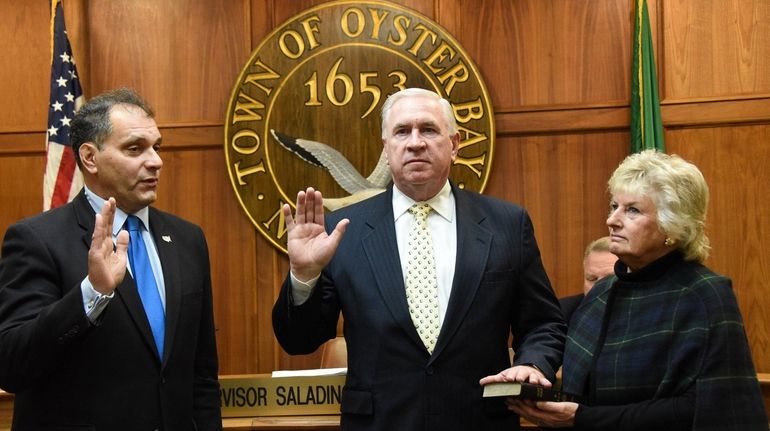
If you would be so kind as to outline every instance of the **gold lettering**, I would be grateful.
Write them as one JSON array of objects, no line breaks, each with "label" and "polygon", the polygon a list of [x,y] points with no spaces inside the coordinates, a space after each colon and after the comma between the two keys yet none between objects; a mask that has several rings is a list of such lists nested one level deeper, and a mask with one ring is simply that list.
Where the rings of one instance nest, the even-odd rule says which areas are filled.
[{"label": "gold lettering", "polygon": [[453,113],[458,122],[463,124],[475,119],[481,119],[484,115],[483,107],[480,96],[477,100],[459,104],[452,104]]},{"label": "gold lettering", "polygon": [[418,51],[422,46],[426,39],[430,36],[433,44],[435,42],[437,37],[436,33],[430,30],[422,24],[417,24],[414,29],[421,32],[417,39],[412,46],[408,51],[409,52],[416,56],[418,55]]},{"label": "gold lettering", "polygon": [[449,83],[445,85],[445,91],[448,96],[451,92],[456,83],[461,82],[465,82],[470,76],[467,69],[466,65],[461,61],[445,73],[437,77],[442,84],[449,79]]},{"label": "gold lettering", "polygon": [[388,11],[383,11],[382,15],[379,15],[377,9],[370,9],[369,11],[371,16],[373,20],[374,25],[371,34],[371,38],[375,39],[379,39],[379,34],[382,22],[386,18],[389,13]]},{"label": "gold lettering", "polygon": [[314,34],[319,32],[318,26],[316,25],[311,26],[311,22],[320,22],[320,18],[316,15],[313,15],[302,21],[300,21],[302,25],[309,43],[309,50],[312,50],[320,45]]},{"label": "gold lettering", "polygon": [[[365,26],[365,17],[364,13],[360,9],[355,7],[352,7],[345,10],[342,15],[341,20],[341,26],[343,31],[347,36],[351,38],[355,38],[362,34],[364,30]],[[349,20],[350,14],[355,15],[356,19],[356,31],[351,31]]]},{"label": "gold lettering", "polygon": [[240,161],[235,163],[234,166],[239,185],[242,186],[248,185],[243,179],[245,176],[257,173],[262,173],[266,172],[264,165],[264,163],[261,159],[258,164],[242,169],[241,169],[240,165]]},{"label": "gold lettering", "polygon": [[[255,153],[259,148],[261,144],[261,140],[257,132],[253,130],[249,129],[243,129],[234,134],[231,140],[231,146],[237,153],[245,155],[249,155]],[[242,138],[252,139],[254,141],[254,145],[248,146],[242,146],[238,145],[238,141]]]},{"label": "gold lettering", "polygon": [[478,165],[482,168],[484,167],[486,152],[482,156],[471,159],[468,159],[461,157],[458,155],[453,164],[458,165],[464,166],[468,168],[479,178],[481,178],[481,169],[477,169],[474,165]]},{"label": "gold lettering", "polygon": [[284,202],[279,199],[279,206],[277,211],[266,221],[261,224],[268,230],[272,230],[271,226],[276,219],[278,220],[276,238],[282,238],[286,231],[286,224],[284,215],[282,209]]},{"label": "gold lettering", "polygon": [[478,143],[483,141],[487,139],[486,134],[476,132],[466,128],[459,126],[458,131],[460,134],[460,138],[461,140],[459,144],[458,151],[459,151],[467,147]]},{"label": "gold lettering", "polygon": [[[303,40],[301,36],[297,31],[293,30],[288,30],[279,36],[279,46],[283,54],[288,57],[292,59],[297,59],[303,54],[305,49],[305,45]],[[287,36],[291,37],[294,41],[296,45],[296,51],[290,51],[290,49],[286,42],[286,38]]]},{"label": "gold lettering", "polygon": [[410,21],[408,17],[404,15],[399,15],[395,17],[393,25],[395,30],[398,35],[398,39],[394,39],[390,33],[388,36],[388,42],[396,46],[401,46],[407,41],[406,30],[410,25]]},{"label": "gold lettering", "polygon": [[431,66],[435,61],[442,62],[449,56],[450,61],[454,57],[456,53],[452,47],[445,41],[442,41],[439,47],[433,51],[429,57],[422,62],[434,73],[438,73],[443,68]]},{"label": "gold lettering", "polygon": [[[265,105],[256,99],[252,98],[242,91],[240,91],[234,112],[233,119],[233,124],[242,121],[258,121],[262,119],[262,115],[256,110],[261,110],[265,108]],[[246,99],[246,102],[243,102],[242,99]]]},{"label": "gold lettering", "polygon": [[261,90],[267,95],[269,96],[273,88],[268,88],[263,85],[258,81],[274,79],[280,78],[280,75],[261,61],[261,59],[257,59],[254,65],[260,68],[262,70],[260,72],[252,73],[248,74],[245,79],[244,83],[250,84],[255,86]]}]

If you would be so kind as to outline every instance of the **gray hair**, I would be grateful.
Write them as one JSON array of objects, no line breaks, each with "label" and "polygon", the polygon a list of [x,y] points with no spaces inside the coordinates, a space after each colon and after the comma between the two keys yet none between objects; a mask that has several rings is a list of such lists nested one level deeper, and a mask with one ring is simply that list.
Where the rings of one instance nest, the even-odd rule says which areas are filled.
[{"label": "gray hair", "polygon": [[406,97],[426,97],[437,101],[441,107],[448,127],[448,131],[450,135],[454,135],[458,130],[457,123],[450,102],[442,97],[437,93],[432,91],[420,88],[406,88],[395,93],[389,96],[384,103],[381,110],[381,138],[385,139],[387,136],[386,124],[389,118],[390,112],[394,104],[399,100]]}]

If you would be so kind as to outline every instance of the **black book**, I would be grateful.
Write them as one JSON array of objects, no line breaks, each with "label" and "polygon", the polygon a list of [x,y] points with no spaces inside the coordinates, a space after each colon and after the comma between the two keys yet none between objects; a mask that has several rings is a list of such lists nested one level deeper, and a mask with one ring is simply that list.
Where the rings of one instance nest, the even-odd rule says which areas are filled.
[{"label": "black book", "polygon": [[570,394],[564,393],[560,390],[555,388],[545,388],[544,386],[522,382],[498,382],[494,383],[490,383],[484,386],[483,397],[516,397],[524,399],[530,399],[538,401],[554,401],[559,402],[564,401],[579,402],[580,397]]}]

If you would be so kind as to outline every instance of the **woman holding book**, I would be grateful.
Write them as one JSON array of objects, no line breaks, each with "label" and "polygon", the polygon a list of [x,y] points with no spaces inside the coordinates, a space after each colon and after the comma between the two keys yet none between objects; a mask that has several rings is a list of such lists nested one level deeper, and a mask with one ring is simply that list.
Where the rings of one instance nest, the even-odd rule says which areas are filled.
[{"label": "woman holding book", "polygon": [[729,278],[717,274],[703,265],[710,248],[704,231],[709,189],[698,168],[678,157],[649,150],[627,157],[615,171],[608,183],[612,206],[607,220],[611,240],[610,251],[619,257],[614,275],[598,282],[575,312],[570,325],[563,365],[563,391],[583,397],[583,403],[559,402],[540,402],[506,399],[510,409],[540,426],[592,430],[768,430],[768,423],[741,316]]}]

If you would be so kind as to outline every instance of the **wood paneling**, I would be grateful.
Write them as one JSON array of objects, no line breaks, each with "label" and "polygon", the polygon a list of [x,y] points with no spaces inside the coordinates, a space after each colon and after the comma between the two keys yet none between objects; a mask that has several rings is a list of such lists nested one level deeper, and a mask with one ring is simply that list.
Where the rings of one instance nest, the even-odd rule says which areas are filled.
[{"label": "wood paneling", "polygon": [[482,71],[497,112],[503,112],[522,106],[601,103],[626,100],[630,81],[630,1],[557,0],[484,0],[475,1],[442,2],[440,23],[459,40]]},{"label": "wood paneling", "polygon": [[[0,68],[0,82],[5,83],[0,98],[0,128],[3,132],[16,131],[44,130],[47,117],[45,109],[49,96],[50,68],[50,30],[49,7],[47,1],[19,2],[8,0],[0,0],[0,50],[5,60]],[[24,106],[38,106],[44,109],[24,109]],[[41,135],[41,146],[45,141],[45,135]]]},{"label": "wood paneling", "polygon": [[751,0],[663,0],[664,48],[658,52],[665,68],[665,84],[661,87],[664,100],[746,95],[760,93],[770,93],[770,8],[770,2]]},{"label": "wood paneling", "polygon": [[[241,208],[228,178],[223,149],[224,110],[237,76],[254,47],[281,22],[323,1],[235,0],[140,0],[118,3],[106,0],[64,0],[67,22],[87,96],[122,84],[137,88],[155,108],[164,139],[164,164],[158,206],[201,225],[209,240],[221,373],[266,373],[274,369],[317,367],[321,353],[291,358],[278,347],[272,333],[271,308],[288,267],[286,258],[256,231]],[[403,0],[399,2],[439,22],[452,33],[477,64],[494,102],[498,136],[487,194],[522,204],[531,214],[547,270],[560,296],[580,291],[582,250],[588,241],[605,233],[606,180],[628,151],[628,103],[633,0]],[[712,189],[708,231],[714,248],[708,265],[733,278],[758,370],[770,373],[770,296],[764,286],[770,278],[769,205],[762,197],[770,178],[770,3],[764,0],[658,0],[649,2],[663,99],[662,111],[669,149],[700,165]],[[0,74],[4,86],[0,114],[0,233],[14,220],[40,212],[49,62],[49,9],[45,0],[23,2],[0,0],[0,41],[6,60]]]}]

